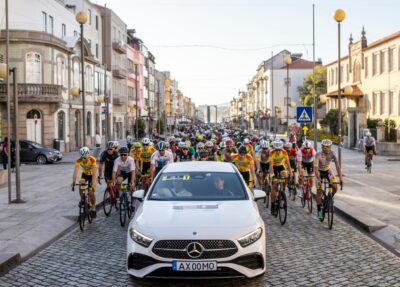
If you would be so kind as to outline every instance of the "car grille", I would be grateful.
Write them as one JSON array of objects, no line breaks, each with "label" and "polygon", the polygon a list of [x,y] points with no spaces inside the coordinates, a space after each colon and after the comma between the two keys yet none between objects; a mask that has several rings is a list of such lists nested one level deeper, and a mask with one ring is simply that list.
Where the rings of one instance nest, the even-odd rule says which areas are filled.
[{"label": "car grille", "polygon": [[234,263],[245,267],[251,269],[255,270],[256,269],[263,269],[264,267],[264,261],[262,255],[259,253],[251,253],[253,254],[248,254],[234,259],[234,260],[228,262],[233,263]]},{"label": "car grille", "polygon": [[183,259],[194,259],[187,254],[186,249],[189,244],[195,242],[200,243],[204,248],[203,254],[195,259],[209,259],[224,258],[229,257],[235,254],[238,250],[234,242],[229,240],[162,240],[156,242],[152,250],[154,254],[164,258]]},{"label": "car grille", "polygon": [[195,278],[199,279],[204,278],[204,279],[209,278],[241,278],[246,277],[240,273],[233,269],[226,267],[221,267],[216,271],[189,272],[189,271],[185,272],[181,272],[173,271],[171,267],[163,267],[156,270],[145,276],[147,278],[180,278],[184,279]]},{"label": "car grille", "polygon": [[128,269],[132,269],[139,270],[152,265],[159,263],[164,263],[151,257],[147,256],[143,254],[137,253],[132,253],[130,254],[129,254],[127,262],[128,266]]}]

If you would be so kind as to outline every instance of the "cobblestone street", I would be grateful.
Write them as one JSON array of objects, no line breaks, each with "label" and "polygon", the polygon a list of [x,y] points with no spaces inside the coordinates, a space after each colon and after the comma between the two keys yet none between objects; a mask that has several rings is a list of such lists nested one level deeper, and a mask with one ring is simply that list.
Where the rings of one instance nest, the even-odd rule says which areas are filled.
[{"label": "cobblestone street", "polygon": [[267,271],[264,276],[251,280],[239,280],[195,281],[173,281],[137,280],[131,279],[125,271],[126,241],[126,228],[121,228],[116,211],[107,219],[102,214],[82,233],[78,227],[68,234],[19,266],[0,278],[0,286],[160,286],[249,286],[400,286],[400,259],[369,238],[338,218],[335,219],[333,230],[328,229],[326,223],[322,224],[300,207],[300,202],[290,202],[287,225],[281,226],[278,219],[270,217],[269,210],[262,209],[262,214],[267,226]]}]

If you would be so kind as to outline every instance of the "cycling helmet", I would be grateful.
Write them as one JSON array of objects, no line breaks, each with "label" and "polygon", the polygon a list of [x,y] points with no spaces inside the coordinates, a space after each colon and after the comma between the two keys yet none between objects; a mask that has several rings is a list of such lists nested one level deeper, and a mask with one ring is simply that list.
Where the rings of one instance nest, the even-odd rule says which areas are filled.
[{"label": "cycling helmet", "polygon": [[107,144],[107,149],[111,149],[115,148],[115,144],[114,141],[109,141]]},{"label": "cycling helmet", "polygon": [[179,142],[178,145],[179,148],[186,148],[187,146],[185,142]]},{"label": "cycling helmet", "polygon": [[240,148],[238,147],[242,146],[242,142],[238,141],[236,144],[236,147]]},{"label": "cycling helmet", "polygon": [[82,147],[79,151],[80,156],[83,158],[87,158],[90,154],[90,149],[87,147]]},{"label": "cycling helmet", "polygon": [[270,145],[269,141],[266,140],[262,140],[260,143],[261,148],[269,148],[270,146]]},{"label": "cycling helmet", "polygon": [[124,146],[120,148],[119,151],[120,155],[122,153],[129,153],[129,149],[126,147]]},{"label": "cycling helmet", "polygon": [[132,144],[134,140],[133,136],[129,135],[128,135],[126,139],[127,143]]},{"label": "cycling helmet", "polygon": [[200,142],[196,145],[197,150],[198,149],[199,150],[204,149],[204,143]]},{"label": "cycling helmet", "polygon": [[140,148],[141,147],[141,143],[139,142],[134,142],[133,144],[133,148]]},{"label": "cycling helmet", "polygon": [[169,142],[165,142],[165,145],[167,149],[170,148],[170,143]]},{"label": "cycling helmet", "polygon": [[160,150],[165,150],[166,148],[166,142],[162,141],[161,141],[157,144],[157,148],[160,152]]},{"label": "cycling helmet", "polygon": [[154,143],[153,142],[149,142],[151,143],[148,145],[153,147],[154,145]]},{"label": "cycling helmet", "polygon": [[245,138],[243,142],[245,143],[243,144],[249,144],[250,142],[251,141],[247,138]]},{"label": "cycling helmet", "polygon": [[284,147],[288,149],[291,149],[293,146],[291,142],[286,142],[288,143],[285,143]]},{"label": "cycling helmet", "polygon": [[198,135],[197,134],[195,138],[196,140],[197,141],[202,141],[203,140],[203,136],[199,134]]},{"label": "cycling helmet", "polygon": [[241,145],[238,150],[239,154],[243,154],[247,153],[247,147],[245,145]]},{"label": "cycling helmet", "polygon": [[277,140],[273,142],[273,148],[278,150],[282,149],[283,145],[283,142],[279,140]]},{"label": "cycling helmet", "polygon": [[324,139],[323,141],[322,139],[321,145],[324,146],[329,146],[329,148],[332,144],[332,141],[328,139]]},{"label": "cycling helmet", "polygon": [[222,149],[226,148],[226,143],[223,141],[221,141],[219,145],[220,148]]},{"label": "cycling helmet", "polygon": [[367,137],[371,137],[372,133],[371,135],[371,132],[367,132],[366,135]]},{"label": "cycling helmet", "polygon": [[141,142],[143,145],[149,145],[150,143],[151,142],[149,138],[143,138]]},{"label": "cycling helmet", "polygon": [[234,143],[231,139],[227,140],[226,139],[225,143],[227,147],[233,147]]},{"label": "cycling helmet", "polygon": [[209,148],[207,147],[213,147],[214,145],[211,141],[207,141],[205,144],[205,147]]},{"label": "cycling helmet", "polygon": [[305,141],[302,145],[303,148],[307,149],[311,148],[311,143],[309,141]]},{"label": "cycling helmet", "polygon": [[258,143],[259,142],[259,138],[255,135],[254,135],[251,140],[253,143]]},{"label": "cycling helmet", "polygon": [[185,142],[187,147],[190,147],[191,145],[191,141],[188,140]]}]

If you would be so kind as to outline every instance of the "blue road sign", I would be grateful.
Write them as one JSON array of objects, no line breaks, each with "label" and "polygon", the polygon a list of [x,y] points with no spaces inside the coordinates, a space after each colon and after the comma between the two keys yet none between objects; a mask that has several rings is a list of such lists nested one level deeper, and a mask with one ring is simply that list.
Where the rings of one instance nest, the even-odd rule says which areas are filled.
[{"label": "blue road sign", "polygon": [[310,106],[299,106],[301,107],[297,107],[296,115],[297,121],[297,123],[310,123],[312,122],[313,112],[313,108]]}]

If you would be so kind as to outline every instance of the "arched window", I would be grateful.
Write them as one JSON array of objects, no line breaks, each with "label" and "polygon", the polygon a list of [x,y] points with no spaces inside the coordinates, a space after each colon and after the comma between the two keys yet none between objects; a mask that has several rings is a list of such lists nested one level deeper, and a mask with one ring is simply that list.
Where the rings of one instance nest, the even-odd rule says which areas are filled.
[{"label": "arched window", "polygon": [[87,126],[86,133],[87,131],[87,136],[91,136],[91,112],[87,112],[87,119],[86,117]]},{"label": "arched window", "polygon": [[73,87],[79,87],[80,89],[80,75],[79,62],[75,61],[73,63]]},{"label": "arched window", "polygon": [[58,134],[58,139],[63,140],[65,139],[64,133],[65,129],[65,113],[64,111],[60,111],[57,115]]},{"label": "arched window", "polygon": [[27,114],[26,118],[29,119],[35,119],[36,116],[36,119],[40,119],[41,117],[41,115],[39,111],[34,109],[32,110],[30,110]]},{"label": "arched window", "polygon": [[85,75],[86,73],[85,82],[86,90],[90,92],[92,92],[92,77],[93,79],[92,68],[90,66],[86,66],[85,69]]},{"label": "arched window", "polygon": [[62,57],[58,57],[57,60],[57,74],[56,83],[57,85],[66,86],[65,75],[66,66],[65,59]]},{"label": "arched window", "polygon": [[353,73],[353,83],[358,82],[361,80],[361,70],[360,63],[357,61],[354,62]]},{"label": "arched window", "polygon": [[26,83],[35,83],[39,84],[42,83],[41,62],[41,55],[35,52],[28,52],[25,59],[26,65]]}]

